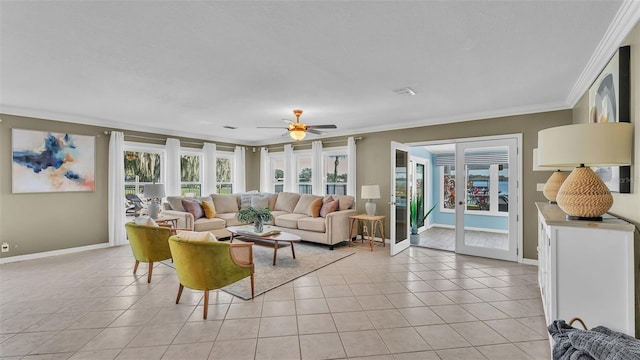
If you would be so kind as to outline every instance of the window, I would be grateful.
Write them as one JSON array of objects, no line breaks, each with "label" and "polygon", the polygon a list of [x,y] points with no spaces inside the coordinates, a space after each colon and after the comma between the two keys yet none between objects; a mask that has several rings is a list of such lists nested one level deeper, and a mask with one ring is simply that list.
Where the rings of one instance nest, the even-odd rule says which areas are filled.
[{"label": "window", "polygon": [[[495,215],[508,213],[508,166],[505,164],[470,164],[465,167],[467,182],[465,185],[466,211],[478,214]],[[455,188],[456,184],[455,179],[455,167],[451,165],[440,166],[440,179],[442,186],[442,191],[440,192],[441,210],[450,212],[455,210],[456,196]]]},{"label": "window", "polygon": [[299,194],[312,194],[312,159],[311,154],[305,153],[296,155],[296,163],[297,185]]},{"label": "window", "polygon": [[219,151],[216,160],[216,192],[219,194],[233,194],[233,153],[222,153],[222,155]]},{"label": "window", "polygon": [[284,156],[280,155],[272,155],[270,160],[271,164],[271,172],[272,176],[271,180],[272,188],[275,193],[283,192],[284,188],[285,172],[285,165]]},{"label": "window", "polygon": [[456,197],[455,192],[455,166],[451,165],[445,165],[443,166],[439,166],[440,169],[442,189],[441,194],[441,202],[442,206],[441,209],[447,209],[454,210],[455,208]]},{"label": "window", "polygon": [[326,177],[325,180],[326,187],[325,185],[326,194],[346,195],[347,189],[347,183],[349,179],[347,172],[348,167],[346,149],[343,151],[329,151],[325,152],[324,160]]},{"label": "window", "polygon": [[124,156],[125,190],[125,194],[143,194],[145,184],[159,183],[163,183],[162,166],[164,158],[164,150],[144,147],[125,146]]},{"label": "window", "polygon": [[195,196],[201,196],[202,189],[202,185],[201,181],[202,177],[202,154],[197,152],[182,152],[180,160],[181,182],[181,196],[189,193]]}]

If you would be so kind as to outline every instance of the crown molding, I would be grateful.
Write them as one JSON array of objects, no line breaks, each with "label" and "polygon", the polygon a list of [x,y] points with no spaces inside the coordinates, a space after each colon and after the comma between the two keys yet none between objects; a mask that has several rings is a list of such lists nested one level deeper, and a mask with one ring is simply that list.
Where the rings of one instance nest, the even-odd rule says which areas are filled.
[{"label": "crown molding", "polygon": [[620,7],[617,13],[603,37],[599,43],[587,64],[583,70],[568,96],[566,101],[572,109],[581,98],[615,53],[626,37],[640,21],[640,1],[634,0],[625,0]]}]

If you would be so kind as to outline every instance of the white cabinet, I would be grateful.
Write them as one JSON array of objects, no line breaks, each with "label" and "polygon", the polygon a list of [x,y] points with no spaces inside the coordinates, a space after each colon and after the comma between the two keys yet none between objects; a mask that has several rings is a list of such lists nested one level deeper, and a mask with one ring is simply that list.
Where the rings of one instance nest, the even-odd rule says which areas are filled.
[{"label": "white cabinet", "polygon": [[564,212],[556,205],[541,202],[536,204],[538,211],[539,237],[538,242],[539,282],[547,325],[558,318],[567,321],[574,317],[581,317],[589,328],[602,325],[635,337],[634,286],[634,225],[606,214],[602,222],[566,220]]}]

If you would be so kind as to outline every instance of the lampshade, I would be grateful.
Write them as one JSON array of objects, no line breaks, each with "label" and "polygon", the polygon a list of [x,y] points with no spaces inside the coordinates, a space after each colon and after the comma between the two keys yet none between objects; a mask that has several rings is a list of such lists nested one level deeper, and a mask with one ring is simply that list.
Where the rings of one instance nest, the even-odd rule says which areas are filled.
[{"label": "lampshade", "polygon": [[379,185],[363,185],[361,189],[361,198],[364,199],[379,199],[380,197],[380,190]]},{"label": "lampshade", "polygon": [[575,167],[571,166],[560,167],[558,166],[542,166],[539,164],[538,157],[538,148],[534,148],[533,151],[533,171],[570,171]]},{"label": "lampshade", "polygon": [[619,166],[631,164],[633,133],[633,125],[629,123],[594,123],[590,124],[576,124],[551,128],[538,131],[538,166],[556,167],[561,166],[577,166],[581,164],[588,166]]},{"label": "lampshade", "polygon": [[629,123],[595,123],[593,124],[577,124],[557,127],[541,130],[538,134],[538,160],[540,166],[577,166],[560,186],[556,198],[558,205],[567,215],[568,219],[591,220],[602,220],[601,216],[609,210],[613,203],[613,198],[605,183],[587,166],[616,166],[627,165],[631,163],[633,132],[633,125]]},{"label": "lampshade", "polygon": [[165,189],[164,184],[148,184],[144,185],[144,196],[147,198],[161,198],[165,196]]},{"label": "lampshade", "polygon": [[294,140],[299,141],[305,138],[306,134],[307,133],[303,130],[297,129],[293,130],[290,130],[289,133],[290,137]]}]

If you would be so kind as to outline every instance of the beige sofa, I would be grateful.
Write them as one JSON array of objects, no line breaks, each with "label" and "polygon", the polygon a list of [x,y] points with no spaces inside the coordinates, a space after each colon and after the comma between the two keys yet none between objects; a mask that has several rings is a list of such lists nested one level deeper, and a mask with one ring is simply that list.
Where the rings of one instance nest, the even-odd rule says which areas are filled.
[{"label": "beige sofa", "polygon": [[[173,216],[178,217],[178,227],[200,231],[209,231],[219,238],[225,238],[231,235],[225,227],[243,225],[236,219],[236,215],[239,210],[250,206],[258,208],[267,207],[271,210],[273,217],[271,224],[286,232],[296,234],[306,241],[330,245],[331,249],[334,245],[347,240],[349,236],[349,216],[358,214],[355,209],[354,196],[332,196],[333,200],[338,201],[338,209],[321,217],[319,213],[329,196],[324,197],[306,194],[301,195],[296,193],[283,192],[274,194],[268,193],[249,192],[241,194],[225,195],[213,194],[207,197],[192,198],[180,197],[168,197],[161,216]],[[197,200],[201,205],[203,201],[212,202],[215,209],[215,216],[208,217],[204,216],[196,218],[200,213],[185,209],[183,200]]]}]

